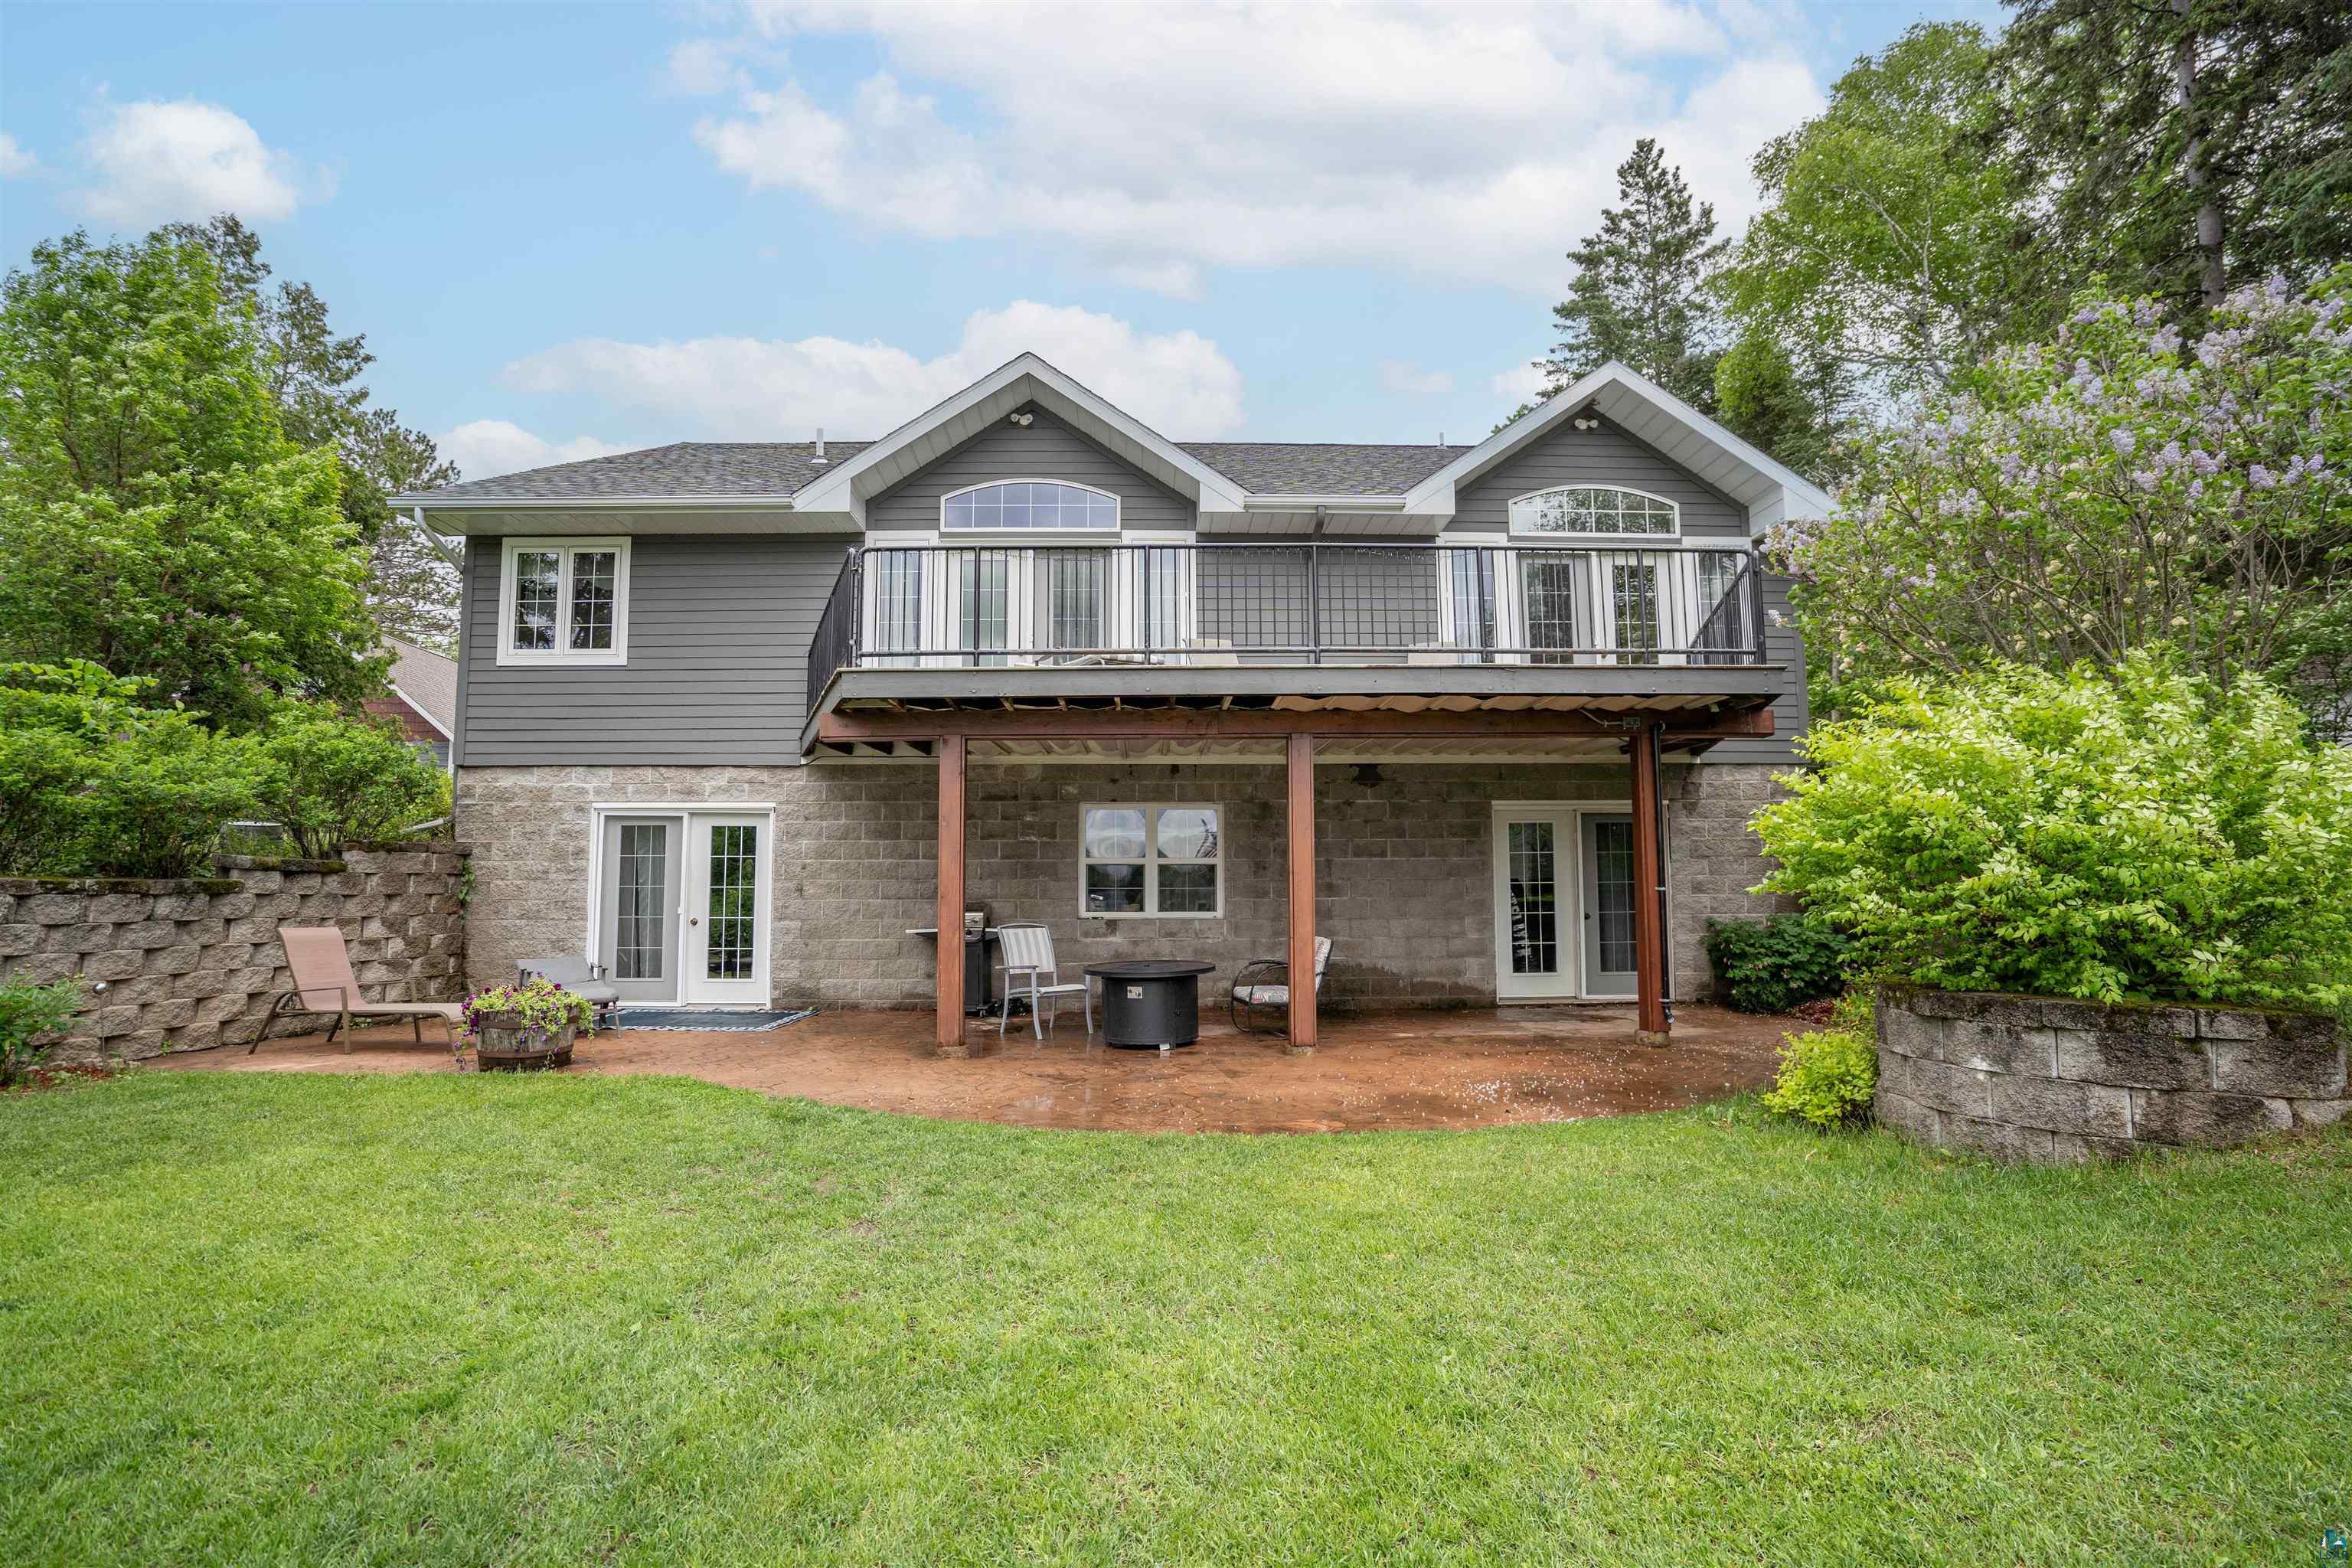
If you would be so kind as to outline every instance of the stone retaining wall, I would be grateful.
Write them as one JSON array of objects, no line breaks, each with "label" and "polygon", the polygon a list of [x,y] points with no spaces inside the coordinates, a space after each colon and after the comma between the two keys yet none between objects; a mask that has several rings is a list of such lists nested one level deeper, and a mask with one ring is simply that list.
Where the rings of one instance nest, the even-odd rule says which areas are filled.
[{"label": "stone retaining wall", "polygon": [[2352,1110],[2344,1037],[2332,1018],[2231,1008],[2091,1003],[1996,994],[1921,991],[1882,994],[1876,1012],[1879,1072],[1874,1108],[1878,1121],[1921,1142],[2037,1163],[2121,1156],[2150,1145],[2221,1146],[2294,1128],[2335,1123]]},{"label": "stone retaining wall", "polygon": [[[0,879],[0,977],[21,976],[41,983],[79,976],[92,994],[68,1039],[48,1058],[52,1065],[100,1065],[250,1040],[277,996],[291,987],[276,928],[285,924],[337,924],[348,941],[355,976],[372,1001],[455,1000],[464,995],[464,846],[435,844],[347,847],[341,861],[223,858],[219,880]],[[302,1033],[320,1026],[316,1018],[296,1016],[279,1021],[273,1033]]]}]

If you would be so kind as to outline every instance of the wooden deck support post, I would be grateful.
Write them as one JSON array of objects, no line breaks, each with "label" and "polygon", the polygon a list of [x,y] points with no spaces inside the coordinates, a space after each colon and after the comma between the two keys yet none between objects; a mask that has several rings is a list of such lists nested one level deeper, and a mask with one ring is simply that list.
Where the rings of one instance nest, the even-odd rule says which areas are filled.
[{"label": "wooden deck support post", "polygon": [[1634,920],[1638,1011],[1637,1039],[1643,1045],[1662,1047],[1670,1044],[1670,1020],[1664,998],[1664,868],[1660,849],[1659,725],[1653,721],[1644,723],[1630,742],[1633,770],[1635,906]]},{"label": "wooden deck support post", "polygon": [[952,1058],[966,1057],[964,921],[966,856],[966,738],[960,733],[943,736],[938,742],[938,789],[936,1037],[938,1055]]},{"label": "wooden deck support post", "polygon": [[1295,1056],[1311,1053],[1318,1042],[1318,1005],[1314,964],[1317,936],[1314,736],[1295,732],[1286,739],[1288,959],[1288,1051]]}]

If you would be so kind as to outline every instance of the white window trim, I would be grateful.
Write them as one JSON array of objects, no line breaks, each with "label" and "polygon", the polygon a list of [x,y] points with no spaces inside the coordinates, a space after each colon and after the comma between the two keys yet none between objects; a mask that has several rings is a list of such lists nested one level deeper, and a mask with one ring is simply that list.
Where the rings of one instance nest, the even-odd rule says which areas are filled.
[{"label": "white window trim", "polygon": [[[618,667],[626,665],[631,541],[627,536],[591,537],[560,536],[544,538],[509,537],[501,541],[497,651],[496,665],[502,667]],[[562,563],[559,580],[557,647],[548,650],[528,650],[512,647],[516,556],[523,551],[562,551]],[[573,650],[567,647],[572,599],[572,561],[577,551],[610,551],[615,553],[613,646],[610,649]]]},{"label": "white window trim", "polygon": [[[1078,534],[1097,536],[1119,533],[1123,523],[1123,504],[1118,493],[1070,479],[1042,475],[987,480],[946,492],[940,498],[939,533],[941,542],[978,538],[1012,540]],[[1113,505],[1113,521],[1108,528],[1098,526],[1009,529],[950,529],[948,525],[948,503],[955,498],[1011,484],[1047,484],[1075,489],[1108,500]]]},{"label": "white window trim", "polygon": [[[1077,900],[1080,918],[1087,920],[1208,920],[1223,918],[1226,889],[1224,863],[1231,820],[1229,811],[1220,801],[1092,801],[1079,805]],[[1087,910],[1086,869],[1091,863],[1134,864],[1136,857],[1090,857],[1086,852],[1085,830],[1087,813],[1099,810],[1141,810],[1145,815],[1145,908],[1139,911],[1097,911]],[[1158,854],[1158,813],[1170,809],[1213,810],[1217,815],[1217,853],[1208,858],[1163,858]],[[1161,865],[1213,865],[1216,868],[1216,906],[1213,910],[1160,911],[1158,908],[1160,888],[1157,868]]]},{"label": "white window trim", "polygon": [[[1511,538],[1634,543],[1675,541],[1680,539],[1680,503],[1671,498],[1625,484],[1602,480],[1581,480],[1549,485],[1511,497],[1506,503],[1506,515]],[[1670,508],[1675,527],[1668,531],[1639,533],[1558,532],[1521,527],[1516,510],[1522,501],[1569,490],[1591,490],[1606,489],[1639,496]]]}]

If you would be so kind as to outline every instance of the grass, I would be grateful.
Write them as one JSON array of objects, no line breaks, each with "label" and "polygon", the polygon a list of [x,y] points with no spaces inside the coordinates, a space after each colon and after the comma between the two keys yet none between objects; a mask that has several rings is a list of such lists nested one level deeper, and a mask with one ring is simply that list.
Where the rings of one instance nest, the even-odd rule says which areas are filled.
[{"label": "grass", "polygon": [[0,1554],[6,1563],[430,1563],[1417,1562],[2186,1563],[2317,1562],[2323,1527],[2347,1524],[2346,1370],[2352,1340],[2352,1138],[2073,1172],[2007,1170],[1929,1156],[1879,1135],[1826,1138],[1766,1124],[1751,1107],[1475,1133],[1245,1139],[1044,1132],[887,1118],[668,1080],[150,1074],[0,1101]]}]

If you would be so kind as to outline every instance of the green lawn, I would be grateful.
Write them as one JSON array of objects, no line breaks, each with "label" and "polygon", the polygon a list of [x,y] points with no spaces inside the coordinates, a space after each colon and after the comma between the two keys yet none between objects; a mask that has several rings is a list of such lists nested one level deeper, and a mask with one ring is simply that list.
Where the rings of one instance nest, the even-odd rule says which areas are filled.
[{"label": "green lawn", "polygon": [[1748,1106],[1543,1129],[1259,1139],[1040,1132],[884,1118],[665,1079],[152,1075],[0,1100],[0,1562],[264,1563],[1164,1562],[2317,1563],[2323,1526],[2351,1522],[2352,1138],[2081,1172],[2012,1171],[1929,1157],[1879,1136],[1826,1139],[1769,1125]]}]

